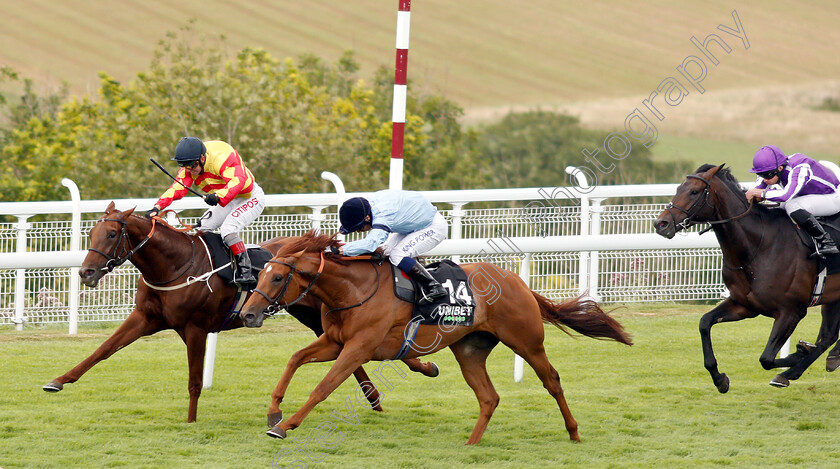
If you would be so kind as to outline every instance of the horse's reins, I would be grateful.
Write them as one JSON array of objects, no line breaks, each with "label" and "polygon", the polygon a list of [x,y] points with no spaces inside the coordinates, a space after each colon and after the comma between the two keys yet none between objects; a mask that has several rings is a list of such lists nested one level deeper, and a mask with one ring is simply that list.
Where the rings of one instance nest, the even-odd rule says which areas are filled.
[{"label": "horse's reins", "polygon": [[[151,217],[152,228],[145,238],[132,248],[130,239],[127,232],[127,223],[125,220],[109,218],[102,218],[98,220],[99,222],[108,221],[116,222],[121,224],[120,239],[115,245],[111,255],[94,248],[88,248],[88,250],[101,255],[107,259],[106,264],[101,270],[106,270],[111,273],[115,268],[125,263],[151,239],[155,232],[156,228],[156,222],[159,221],[165,225],[176,231],[183,232],[193,228],[179,229],[171,226],[158,216]],[[195,254],[195,245],[192,239],[190,239],[192,251],[190,263],[184,265],[172,279],[164,282],[149,282],[144,277],[143,281],[153,289],[157,286],[169,284],[181,277],[194,264]],[[118,248],[122,248],[119,255],[117,252]]]},{"label": "horse's reins", "polygon": [[[264,309],[264,316],[271,316],[277,313],[280,309],[285,309],[301,301],[312,289],[323,272],[325,264],[324,252],[320,252],[320,262],[318,270],[315,274],[297,270],[296,266],[297,260],[291,264],[285,262],[272,259],[267,262],[286,266],[290,269],[285,279],[282,287],[280,291],[273,299],[264,292],[257,288],[252,291],[258,293],[268,301],[269,305]],[[312,279],[307,287],[295,300],[282,304],[280,303],[290,285],[295,273],[311,276]],[[361,301],[353,305],[328,310],[326,314],[333,312],[354,308],[360,306],[371,299],[378,292],[380,275],[379,270],[374,267],[377,278],[376,287],[368,297]],[[350,260],[375,260],[375,256],[350,256],[343,258]]]},{"label": "horse's reins", "polygon": [[[704,194],[702,199],[698,199],[688,210],[675,206],[672,202],[667,204],[666,208],[671,216],[675,225],[686,229],[700,223],[709,223],[709,227],[700,231],[699,234],[701,235],[710,230],[716,225],[738,220],[749,214],[754,205],[755,199],[751,199],[747,208],[744,212],[736,216],[721,220],[711,220],[703,222],[697,222],[693,219],[707,203],[710,196],[711,181],[696,175],[688,175],[687,178],[697,179],[705,183]],[[733,270],[743,270],[758,256],[765,232],[762,226],[761,235],[756,251],[742,267],[732,267],[726,264],[725,259],[723,261],[723,266]],[[672,207],[686,214],[686,218],[681,223],[677,224],[673,215],[670,211]],[[717,208],[712,205],[713,215],[717,213]]]},{"label": "horse's reins", "polygon": [[[98,222],[109,221],[117,222],[121,224],[120,241],[115,244],[112,254],[112,256],[94,248],[88,248],[88,250],[101,255],[107,259],[106,264],[102,269],[112,273],[114,268],[119,266],[127,261],[141,248],[149,241],[154,233],[156,227],[154,218],[152,221],[152,227],[147,237],[138,243],[136,247],[131,248],[131,242],[127,232],[127,222],[124,220],[108,218],[101,218]],[[117,249],[121,247],[123,249],[118,256]],[[124,257],[121,255],[127,251]]]},{"label": "horse's reins", "polygon": [[[711,220],[703,222],[698,222],[693,219],[707,203],[710,196],[710,192],[711,182],[697,175],[688,175],[687,178],[697,179],[705,183],[704,193],[702,199],[697,199],[688,210],[679,207],[670,202],[666,205],[666,209],[672,217],[672,220],[676,226],[680,226],[684,230],[700,223],[709,223],[709,227],[699,232],[701,235],[712,229],[714,225],[727,223],[733,221],[739,220],[749,214],[754,204],[754,199],[751,200],[747,209],[741,214],[722,220]],[[672,208],[686,214],[686,218],[681,223],[676,223],[672,212]],[[717,213],[717,208],[712,205],[713,215]]]}]

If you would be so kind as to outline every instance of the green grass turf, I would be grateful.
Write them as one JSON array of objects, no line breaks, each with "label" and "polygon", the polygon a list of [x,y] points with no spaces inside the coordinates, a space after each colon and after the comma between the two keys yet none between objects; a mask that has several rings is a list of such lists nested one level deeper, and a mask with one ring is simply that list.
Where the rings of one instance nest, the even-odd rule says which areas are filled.
[{"label": "green grass turf", "polygon": [[[591,467],[833,467],[840,455],[834,438],[840,419],[835,407],[838,376],[825,372],[822,358],[787,390],[767,386],[775,371],[764,371],[757,362],[772,324],[766,317],[716,326],[712,333],[721,370],[733,379],[729,394],[718,394],[703,366],[697,329],[698,319],[711,305],[629,305],[613,313],[635,337],[634,347],[568,336],[553,328],[547,329],[546,349],[562,380],[569,405],[580,426],[582,444],[570,443],[557,407],[528,366],[522,383],[513,382],[513,353],[500,344],[488,360],[488,370],[502,399],[479,446],[464,447],[477,417],[478,406],[448,350],[430,357],[441,366],[441,375],[433,379],[409,372],[405,377],[383,371],[391,387],[376,377],[385,413],[370,412],[356,401],[354,383],[345,383],[283,441],[265,437],[265,414],[270,395],[290,354],[311,341],[311,334],[287,316],[269,320],[262,329],[233,331],[220,334],[214,385],[201,396],[197,423],[185,424],[187,404],[185,347],[174,333],[168,332],[142,339],[117,353],[56,395],[43,392],[40,387],[84,358],[110,334],[115,325],[83,327],[75,338],[56,326],[23,330],[0,329],[0,356],[4,356],[0,384],[0,467],[290,467],[297,459],[312,467],[499,468]],[[310,363],[297,372],[282,407],[288,416],[298,409],[330,365]],[[798,328],[793,339],[815,340],[820,314],[813,310]],[[367,364],[370,373],[380,364]]]}]

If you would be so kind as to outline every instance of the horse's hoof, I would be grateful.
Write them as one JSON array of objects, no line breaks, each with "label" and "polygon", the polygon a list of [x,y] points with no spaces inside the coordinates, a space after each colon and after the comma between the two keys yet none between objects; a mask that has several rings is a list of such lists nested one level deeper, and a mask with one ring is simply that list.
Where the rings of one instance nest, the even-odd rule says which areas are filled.
[{"label": "horse's hoof", "polygon": [[282,410],[276,413],[272,413],[268,414],[267,419],[267,424],[269,428],[274,427],[278,424],[282,422],[283,419]]},{"label": "horse's hoof", "polygon": [[770,385],[775,387],[784,388],[789,387],[790,383],[788,379],[781,375],[778,375],[772,379],[769,383]]},{"label": "horse's hoof", "polygon": [[799,353],[804,354],[808,354],[810,353],[812,349],[816,347],[816,345],[802,340],[799,340],[796,346],[796,352]]},{"label": "horse's hoof", "polygon": [[56,381],[50,381],[50,382],[43,386],[42,389],[47,392],[54,393],[61,391],[63,388],[63,384]]},{"label": "horse's hoof", "polygon": [[440,372],[439,367],[434,362],[430,362],[430,364],[433,368],[433,369],[428,376],[433,378],[439,376]]},{"label": "horse's hoof", "polygon": [[274,427],[267,431],[266,434],[271,437],[281,439],[285,439],[286,437],[286,431],[281,428],[278,426],[274,426]]},{"label": "horse's hoof", "polygon": [[826,371],[831,372],[837,370],[840,366],[840,355],[833,356],[829,355],[826,360]]},{"label": "horse's hoof", "polygon": [[716,384],[716,386],[719,392],[723,394],[724,393],[728,392],[730,385],[730,380],[726,374],[725,373],[721,375],[722,382],[718,384]]}]

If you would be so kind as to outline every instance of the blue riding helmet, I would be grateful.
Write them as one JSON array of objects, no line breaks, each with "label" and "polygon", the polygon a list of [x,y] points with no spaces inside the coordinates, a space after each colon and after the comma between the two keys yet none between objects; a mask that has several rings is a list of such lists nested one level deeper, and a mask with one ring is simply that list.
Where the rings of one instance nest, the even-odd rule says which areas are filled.
[{"label": "blue riding helmet", "polygon": [[761,147],[755,154],[753,161],[753,168],[749,170],[752,173],[764,173],[772,171],[783,165],[786,165],[788,159],[778,147],[771,145]]},{"label": "blue riding helmet", "polygon": [[370,203],[365,198],[359,197],[355,197],[344,202],[339,210],[339,217],[341,225],[339,230],[341,234],[347,234],[358,230],[363,227],[366,222],[365,217],[371,214]]},{"label": "blue riding helmet", "polygon": [[206,148],[202,141],[195,137],[184,137],[178,143],[175,150],[175,155],[172,159],[180,164],[199,160],[202,155],[206,153]]}]

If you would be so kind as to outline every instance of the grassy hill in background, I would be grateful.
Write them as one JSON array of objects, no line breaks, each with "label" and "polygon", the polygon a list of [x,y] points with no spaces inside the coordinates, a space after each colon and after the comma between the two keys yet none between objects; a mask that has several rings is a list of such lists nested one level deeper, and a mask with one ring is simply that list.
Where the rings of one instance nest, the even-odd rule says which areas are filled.
[{"label": "grassy hill in background", "polygon": [[[693,35],[701,41],[714,32],[732,48],[729,55],[712,45],[720,64],[708,67],[702,94],[693,89],[680,106],[668,109],[659,134],[689,141],[710,141],[737,157],[748,157],[756,146],[773,141],[786,150],[829,155],[840,145],[840,114],[812,110],[825,96],[840,95],[840,62],[834,58],[840,38],[840,5],[829,1],[670,2],[662,0],[640,2],[531,0],[521,3],[498,0],[415,0],[412,4],[408,73],[417,93],[421,88],[444,94],[466,108],[466,123],[487,121],[512,109],[558,109],[579,116],[585,125],[601,128],[621,128],[625,117],[667,77],[678,76],[676,69],[688,55],[702,55],[689,40]],[[346,48],[355,50],[365,78],[378,66],[393,68],[398,1],[354,0],[335,2],[244,0],[234,3],[217,0],[149,1],[86,0],[68,3],[47,0],[5,1],[0,23],[0,64],[12,66],[45,87],[66,80],[77,94],[93,93],[98,88],[97,71],[105,71],[124,82],[146,69],[157,41],[195,17],[197,30],[210,35],[225,34],[232,49],[248,46],[262,47],[280,59],[310,52],[334,62]],[[735,29],[734,9],[750,44],[747,50],[740,39],[717,28],[720,24]],[[672,158],[666,147],[653,150],[658,158]]]}]

